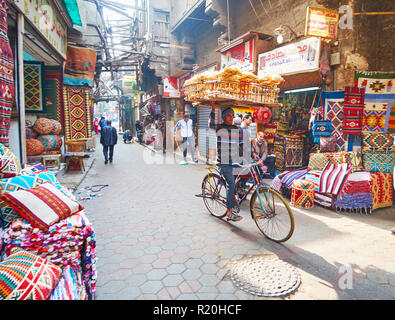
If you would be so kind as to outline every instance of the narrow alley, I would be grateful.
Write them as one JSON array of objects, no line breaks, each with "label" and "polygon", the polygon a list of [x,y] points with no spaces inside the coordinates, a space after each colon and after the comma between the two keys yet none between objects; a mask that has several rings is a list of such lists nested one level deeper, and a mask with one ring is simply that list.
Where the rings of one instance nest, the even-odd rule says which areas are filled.
[{"label": "narrow alley", "polygon": [[[395,295],[395,275],[390,271],[395,269],[395,262],[389,253],[395,249],[395,239],[391,232],[391,209],[383,210],[373,215],[342,215],[316,206],[312,211],[293,208],[296,225],[292,238],[281,245],[264,238],[250,217],[248,205],[243,205],[241,213],[245,219],[239,222],[230,222],[212,217],[206,210],[201,199],[194,196],[200,192],[201,182],[206,172],[204,164],[183,166],[176,164],[157,164],[166,162],[161,153],[155,153],[137,143],[131,145],[120,143],[115,146],[114,163],[105,165],[100,145],[96,150],[94,164],[77,191],[77,195],[87,187],[100,184],[110,185],[99,192],[100,197],[81,202],[96,231],[98,280],[95,299],[118,300],[147,299],[155,300],[194,299],[222,299],[227,300],[250,299],[267,299],[248,294],[234,286],[228,273],[233,263],[249,256],[277,257],[295,266],[301,275],[301,285],[292,295],[282,299],[393,299]],[[350,280],[341,282],[346,270],[352,273]]]}]

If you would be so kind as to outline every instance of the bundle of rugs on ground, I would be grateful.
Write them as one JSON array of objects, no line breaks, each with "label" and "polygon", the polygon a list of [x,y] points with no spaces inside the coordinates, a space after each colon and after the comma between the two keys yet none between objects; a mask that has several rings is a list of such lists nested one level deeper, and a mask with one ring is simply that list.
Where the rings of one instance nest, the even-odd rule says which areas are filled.
[{"label": "bundle of rugs on ground", "polygon": [[[11,177],[8,170],[8,179],[0,179],[0,219],[2,230],[1,234],[0,277],[0,299],[65,300],[83,300],[92,299],[96,289],[96,247],[95,234],[92,226],[85,214],[82,206],[77,202],[70,190],[62,186],[52,172],[46,171],[42,165],[38,163],[18,170],[13,170]],[[0,149],[6,148],[0,144]]]},{"label": "bundle of rugs on ground", "polygon": [[[361,153],[357,152],[343,152],[311,153],[308,168],[294,171],[285,171],[273,179],[271,187],[281,193],[286,197],[292,199],[291,204],[295,206],[299,203],[305,203],[302,201],[298,201],[298,197],[306,197],[307,189],[314,188],[314,204],[330,209],[340,213],[345,212],[371,214],[375,209],[390,207],[393,205],[393,175],[384,168],[378,173],[369,166],[364,168],[362,161]],[[298,190],[293,190],[295,183],[299,185],[302,184],[306,186],[305,192],[295,192]],[[301,205],[302,209],[308,207]]]}]

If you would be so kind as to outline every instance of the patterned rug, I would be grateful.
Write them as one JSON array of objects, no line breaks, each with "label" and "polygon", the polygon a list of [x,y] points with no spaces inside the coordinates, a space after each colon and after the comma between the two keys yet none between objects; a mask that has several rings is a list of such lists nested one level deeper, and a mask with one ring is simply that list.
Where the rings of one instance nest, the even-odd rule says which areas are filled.
[{"label": "patterned rug", "polygon": [[7,14],[9,6],[5,0],[0,0],[0,45],[1,49],[0,54],[0,143],[8,145],[9,141],[8,136],[10,125],[11,112],[14,100],[15,93],[14,78],[14,60],[7,33],[8,27],[7,18]]},{"label": "patterned rug", "polygon": [[302,138],[298,136],[289,136],[286,138],[285,155],[285,166],[286,170],[294,170],[303,166],[303,153],[304,147],[303,138]]},{"label": "patterned rug", "polygon": [[90,111],[90,97],[89,88],[84,87],[80,87],[68,86],[64,85],[64,98],[65,120],[65,136],[66,140],[88,139],[92,137],[91,116]]},{"label": "patterned rug", "polygon": [[386,132],[390,134],[395,134],[395,102],[393,103],[391,103],[391,109],[390,107],[387,111],[386,126],[388,131]]},{"label": "patterned rug", "polygon": [[360,134],[362,129],[362,123],[364,106],[365,92],[365,88],[351,87],[345,87],[345,94],[343,108],[343,113],[344,117],[343,122],[343,134]]},{"label": "patterned rug", "polygon": [[372,180],[371,181],[372,185],[373,203],[373,210],[386,207],[391,207],[393,203],[393,188],[392,186],[393,182],[393,178],[392,174],[379,172],[381,173],[371,173]]},{"label": "patterned rug", "polygon": [[28,63],[24,63],[24,76],[25,98],[25,109],[26,113],[42,113],[47,112],[43,100],[44,96],[43,91],[43,63],[39,62],[30,62]]},{"label": "patterned rug", "polygon": [[45,99],[45,103],[47,110],[47,118],[54,119],[58,121],[62,124],[64,123],[64,107],[62,89],[63,83],[62,85],[63,77],[62,71],[60,68],[46,67],[45,70],[44,91]]},{"label": "patterned rug", "polygon": [[72,86],[78,86],[87,85],[93,88],[93,83],[96,64],[96,50],[90,49],[71,46],[67,46],[67,54],[65,67],[64,74],[64,84]]},{"label": "patterned rug", "polygon": [[[367,133],[369,131],[384,133],[387,133],[389,125],[389,119],[391,116],[391,109],[392,103],[395,103],[395,89],[393,85],[395,82],[395,73],[391,72],[386,73],[384,72],[355,72],[355,83],[361,88],[365,88],[365,98],[364,117],[363,132]],[[391,128],[390,134],[395,134],[395,128]],[[394,116],[393,120],[395,120],[395,114]],[[395,127],[395,121],[393,126]]]},{"label": "patterned rug", "polygon": [[343,135],[343,130],[342,132],[344,115],[343,114],[344,91],[339,91],[337,92],[324,92],[324,113],[325,119],[330,120],[333,128],[332,137],[335,137],[337,140],[336,145],[337,143],[337,151],[343,151],[345,148],[346,141]]}]

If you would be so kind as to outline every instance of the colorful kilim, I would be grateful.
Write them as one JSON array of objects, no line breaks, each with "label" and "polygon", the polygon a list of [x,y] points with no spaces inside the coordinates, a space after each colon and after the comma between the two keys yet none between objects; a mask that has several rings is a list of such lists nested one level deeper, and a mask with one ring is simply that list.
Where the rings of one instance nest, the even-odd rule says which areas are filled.
[{"label": "colorful kilim", "polygon": [[272,123],[274,124],[266,124],[264,129],[263,131],[265,139],[266,140],[268,144],[270,144],[274,143],[274,139],[275,135],[277,132],[277,123]]},{"label": "colorful kilim", "polygon": [[364,152],[381,152],[385,153],[390,152],[395,152],[394,140],[395,140],[393,136],[384,134],[364,134],[363,137],[362,141],[363,145],[362,150]]},{"label": "colorful kilim", "polygon": [[376,172],[380,172],[393,174],[394,167],[395,163],[395,153],[364,153],[363,156],[363,165],[365,169],[372,173]]},{"label": "colorful kilim", "polygon": [[395,102],[393,103],[391,103],[391,104],[387,111],[386,124],[387,129],[387,133],[391,134],[395,134]]},{"label": "colorful kilim", "polygon": [[287,138],[286,136],[285,157],[285,167],[288,171],[288,169],[292,169],[299,168],[303,166],[303,148],[304,150],[303,138],[302,138],[298,136],[288,136]]},{"label": "colorful kilim", "polygon": [[65,117],[65,134],[66,140],[88,139],[92,137],[92,129],[90,109],[90,99],[89,88],[81,87],[64,86],[64,95]]},{"label": "colorful kilim", "polygon": [[330,160],[326,153],[311,153],[310,155],[308,167],[308,170],[323,170]]},{"label": "colorful kilim", "polygon": [[315,188],[314,184],[306,180],[296,180],[292,182],[291,204],[292,206],[303,208],[310,208],[314,206],[314,200]]},{"label": "colorful kilim", "polygon": [[14,63],[13,54],[9,42],[7,31],[8,30],[7,15],[9,6],[8,2],[4,0],[0,0],[0,45],[1,49],[0,54],[0,143],[8,145],[9,140],[8,136],[10,125],[11,111],[15,96],[14,75]]},{"label": "colorful kilim", "polygon": [[323,92],[324,106],[324,118],[331,121],[333,129],[332,136],[333,137],[337,138],[337,146],[338,150],[335,151],[341,151],[345,150],[346,139],[343,136],[343,131],[342,131],[344,115],[343,114],[344,91],[337,91],[333,92]]},{"label": "colorful kilim", "polygon": [[364,109],[363,114],[363,123],[362,132],[365,133],[385,133],[386,115],[387,117],[386,111],[377,111]]},{"label": "colorful kilim", "polygon": [[364,99],[365,89],[356,87],[345,87],[345,91],[343,109],[343,115],[344,117],[343,122],[343,126],[342,130],[344,134],[360,134],[362,130],[362,125],[364,105]]},{"label": "colorful kilim", "polygon": [[45,93],[45,103],[47,110],[47,118],[54,119],[62,123],[64,122],[64,108],[62,86],[63,88],[63,76],[61,68],[54,68],[46,67],[45,70],[44,93]]},{"label": "colorful kilim", "polygon": [[[363,117],[366,119],[363,130],[365,132],[373,128],[376,129],[373,131],[395,134],[395,112],[394,117],[393,129],[389,130],[390,125],[389,120],[391,116],[391,111],[392,105],[395,101],[395,89],[393,85],[395,82],[395,72],[355,72],[355,83],[361,88],[365,88],[365,112],[369,112]],[[373,115],[375,116],[368,119],[368,117]],[[371,124],[375,123],[375,125],[368,125]]]},{"label": "colorful kilim", "polygon": [[93,83],[96,64],[96,50],[72,46],[67,46],[67,54],[63,81],[65,85],[76,86],[80,86],[87,85],[93,88]]},{"label": "colorful kilim", "polygon": [[383,173],[371,173],[371,178],[373,201],[373,210],[386,207],[391,207],[393,204],[393,178],[392,174],[387,173]]},{"label": "colorful kilim", "polygon": [[22,170],[19,160],[10,149],[1,144],[0,145],[0,178],[9,178],[14,177],[20,174],[21,168]]},{"label": "colorful kilim", "polygon": [[293,180],[302,179],[306,176],[307,172],[307,170],[299,170],[297,171],[290,172],[283,176],[282,180],[281,178],[281,183],[288,189],[292,187]]},{"label": "colorful kilim", "polygon": [[15,248],[11,253],[4,261],[0,263],[0,300],[47,300],[56,286],[61,276],[62,272],[61,268],[58,267],[44,259],[20,248]]},{"label": "colorful kilim", "polygon": [[27,113],[38,112],[42,113],[46,112],[46,108],[44,104],[43,85],[43,64],[40,62],[31,62],[27,63],[24,63],[24,76],[25,98],[25,109]]},{"label": "colorful kilim", "polygon": [[322,193],[329,193],[335,195],[337,195],[341,193],[345,183],[350,175],[352,168],[352,164],[336,164],[329,162],[323,171],[320,177],[320,181],[319,192]]},{"label": "colorful kilim", "polygon": [[331,121],[327,120],[318,120],[320,121],[315,121],[312,128],[314,137],[316,138],[319,137],[328,137],[332,135],[332,133],[333,129]]}]

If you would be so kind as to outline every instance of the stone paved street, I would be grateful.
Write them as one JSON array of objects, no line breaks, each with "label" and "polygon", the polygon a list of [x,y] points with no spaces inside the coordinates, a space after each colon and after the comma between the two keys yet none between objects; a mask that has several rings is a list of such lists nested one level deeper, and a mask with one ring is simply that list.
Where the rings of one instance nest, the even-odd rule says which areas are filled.
[{"label": "stone paved street", "polygon": [[[183,166],[172,164],[148,164],[154,160],[163,162],[162,155],[153,153],[139,144],[126,145],[121,142],[115,148],[114,164],[105,165],[100,144],[96,149],[94,164],[78,189],[97,184],[110,184],[99,193],[104,196],[83,202],[87,215],[95,228],[97,244],[98,268],[97,300],[174,299],[264,299],[245,293],[233,285],[228,272],[234,262],[249,256],[277,257],[295,266],[301,274],[302,283],[295,293],[283,299],[395,299],[395,236],[389,231],[395,227],[395,213],[393,208],[375,212],[372,216],[347,214],[343,215],[317,207],[309,210],[294,209],[296,227],[292,238],[282,245],[274,243],[264,238],[250,217],[247,203],[242,208],[243,221],[235,223],[227,222],[210,216],[203,205],[202,199],[193,195],[200,193],[201,182],[206,172],[204,164]],[[344,270],[350,270],[351,276],[346,287],[341,287]]]}]

